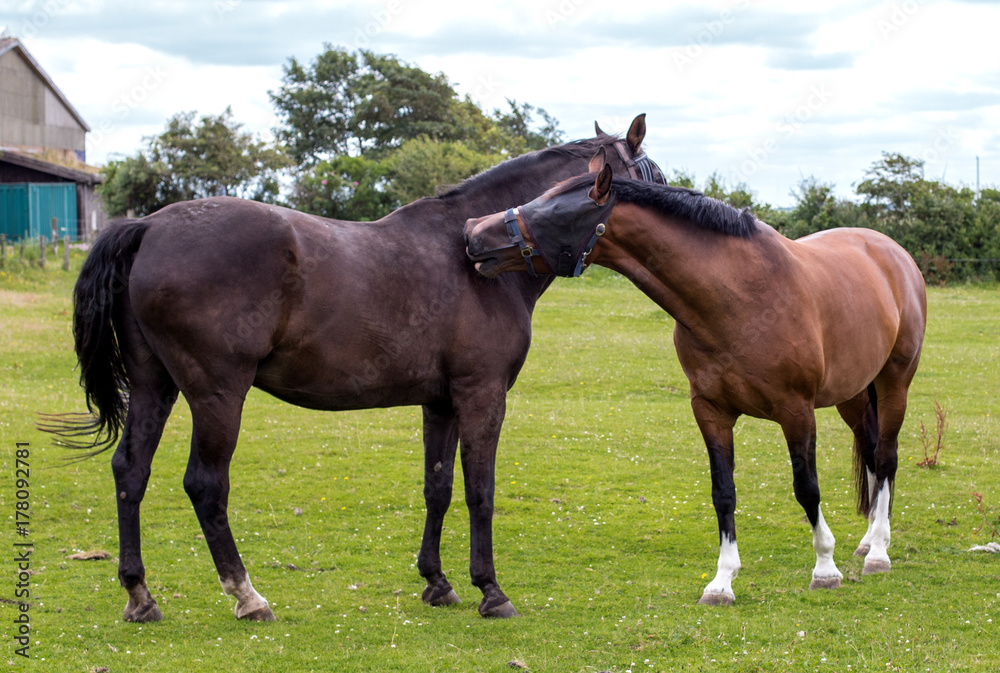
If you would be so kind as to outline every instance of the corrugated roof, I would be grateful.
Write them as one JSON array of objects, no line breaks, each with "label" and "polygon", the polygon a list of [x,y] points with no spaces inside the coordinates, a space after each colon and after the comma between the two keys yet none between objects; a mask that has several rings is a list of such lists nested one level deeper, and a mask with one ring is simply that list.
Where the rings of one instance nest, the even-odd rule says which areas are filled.
[{"label": "corrugated roof", "polygon": [[103,175],[71,168],[12,151],[6,150],[0,150],[0,162],[5,162],[64,178],[78,183],[97,184],[103,182]]},{"label": "corrugated roof", "polygon": [[86,132],[91,130],[89,126],[82,117],[48,75],[27,50],[17,37],[0,37],[0,56],[16,48],[36,73],[47,85],[60,100],[79,123]]}]

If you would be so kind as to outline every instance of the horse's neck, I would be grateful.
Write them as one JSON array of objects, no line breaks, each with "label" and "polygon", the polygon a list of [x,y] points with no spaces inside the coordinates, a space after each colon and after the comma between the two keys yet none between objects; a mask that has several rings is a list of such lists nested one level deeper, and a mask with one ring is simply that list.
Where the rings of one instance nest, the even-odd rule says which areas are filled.
[{"label": "horse's neck", "polygon": [[615,208],[608,223],[605,246],[593,262],[622,273],[649,297],[689,330],[707,337],[720,337],[734,325],[732,319],[773,271],[773,264],[766,260],[771,253],[782,256],[766,230],[748,240],[705,230],[688,222],[667,218],[631,204],[624,204]]}]

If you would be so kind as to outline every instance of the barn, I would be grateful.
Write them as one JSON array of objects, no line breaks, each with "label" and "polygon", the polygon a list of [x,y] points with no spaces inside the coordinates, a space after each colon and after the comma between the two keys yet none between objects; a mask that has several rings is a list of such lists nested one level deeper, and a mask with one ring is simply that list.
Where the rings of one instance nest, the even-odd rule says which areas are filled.
[{"label": "barn", "polygon": [[103,180],[97,169],[86,164],[85,141],[89,126],[20,41],[4,32],[0,37],[0,232],[9,240],[43,235],[47,237],[69,235],[73,240],[86,239],[89,233],[103,226],[105,218],[100,198],[94,188]]}]

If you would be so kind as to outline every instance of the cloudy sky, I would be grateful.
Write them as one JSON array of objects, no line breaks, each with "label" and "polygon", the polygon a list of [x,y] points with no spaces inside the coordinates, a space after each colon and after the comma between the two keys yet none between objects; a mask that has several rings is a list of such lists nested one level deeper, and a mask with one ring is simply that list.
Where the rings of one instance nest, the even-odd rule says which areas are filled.
[{"label": "cloudy sky", "polygon": [[624,131],[634,114],[647,112],[647,152],[665,168],[694,172],[699,185],[715,170],[731,185],[743,181],[765,202],[789,206],[791,189],[807,175],[835,185],[839,195],[852,196],[853,186],[884,150],[926,159],[925,177],[974,186],[979,155],[982,184],[1000,185],[1000,50],[996,46],[1000,2],[967,0],[817,1],[812,2],[735,0],[704,2],[569,0],[460,1],[384,0],[346,2],[246,0],[0,0],[0,23],[21,40],[91,126],[87,160],[98,165],[117,155],[133,153],[176,112],[218,113],[231,104],[236,120],[266,137],[277,123],[267,92],[277,88],[289,56],[309,62],[328,44],[392,54],[429,72],[444,72],[457,90],[491,110],[511,98],[545,108],[557,118],[568,139],[591,136],[595,118],[606,131]]}]

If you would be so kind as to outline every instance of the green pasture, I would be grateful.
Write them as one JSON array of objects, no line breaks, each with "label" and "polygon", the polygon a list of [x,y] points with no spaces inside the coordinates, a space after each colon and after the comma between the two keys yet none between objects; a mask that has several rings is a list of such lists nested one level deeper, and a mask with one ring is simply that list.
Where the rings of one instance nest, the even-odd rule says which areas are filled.
[{"label": "green pasture", "polygon": [[[71,340],[71,290],[83,253],[73,253],[73,270],[24,268],[11,256],[0,273],[0,427],[3,467],[0,501],[6,520],[0,591],[0,662],[12,671],[515,671],[893,671],[996,670],[1000,665],[1000,556],[966,551],[992,540],[972,493],[977,492],[994,527],[1000,514],[1000,287],[959,286],[929,290],[930,319],[923,361],[913,386],[901,447],[888,575],[861,577],[862,561],[851,555],[866,526],[854,512],[849,432],[833,409],[819,411],[818,459],[825,517],[838,541],[835,558],[846,579],[839,591],[808,591],[814,559],[810,530],[793,495],[788,457],[776,424],[742,419],[737,430],[738,535],[743,569],[735,583],[736,605],[711,608],[695,604],[715,570],[718,540],[706,456],[690,411],[686,383],[672,349],[672,320],[622,278],[600,269],[555,284],[535,309],[533,348],[509,400],[498,460],[495,535],[498,576],[521,618],[487,622],[475,612],[480,596],[468,581],[468,519],[459,478],[442,545],[444,567],[464,603],[439,609],[422,605],[415,562],[424,518],[419,408],[325,414],[292,407],[254,390],[248,399],[232,474],[230,520],[255,586],[274,607],[277,623],[239,623],[221,587],[182,485],[191,421],[184,401],[178,402],[160,445],[142,513],[147,581],[166,618],[157,624],[123,623],[126,596],[116,580],[117,530],[110,452],[73,465],[34,428],[35,412],[83,410]],[[17,656],[14,543],[33,541],[30,582],[31,659]],[[15,442],[30,442],[30,538],[15,535]],[[948,426],[939,466],[922,469],[921,421],[933,432],[935,399],[946,409]],[[109,560],[73,561],[70,554],[96,550],[111,552]]]}]

